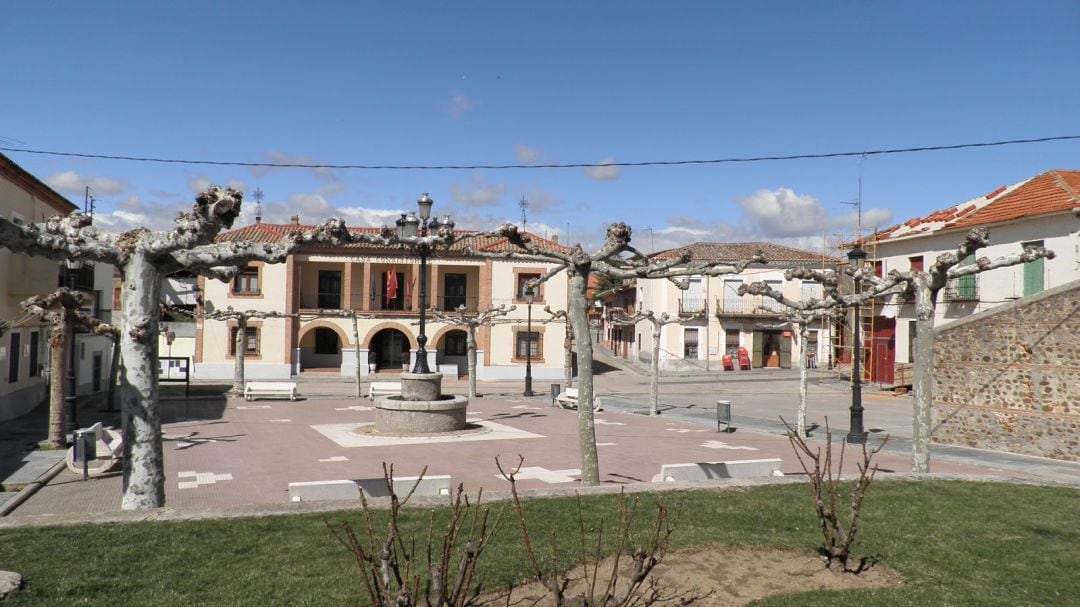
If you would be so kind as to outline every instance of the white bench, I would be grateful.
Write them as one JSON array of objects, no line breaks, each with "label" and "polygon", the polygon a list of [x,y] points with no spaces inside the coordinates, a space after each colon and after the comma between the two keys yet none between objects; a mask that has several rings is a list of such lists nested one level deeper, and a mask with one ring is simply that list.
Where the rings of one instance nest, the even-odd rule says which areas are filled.
[{"label": "white bench", "polygon": [[782,460],[778,458],[771,459],[737,460],[714,462],[704,462],[662,465],[660,473],[651,478],[652,482],[697,481],[716,479],[746,478],[776,476],[782,476],[781,468]]},{"label": "white bench", "polygon": [[392,396],[401,394],[402,386],[401,382],[372,382],[369,386],[369,393],[368,397],[372,400],[380,396]]},{"label": "white bench", "polygon": [[[576,410],[578,406],[579,394],[578,389],[574,388],[568,388],[558,395],[555,400],[558,404],[564,408]],[[602,411],[601,399],[594,392],[593,405],[593,411]]]},{"label": "white bench", "polygon": [[297,386],[295,382],[245,382],[244,399],[250,401],[258,397],[267,397],[271,396],[286,397],[293,401],[297,400]]},{"label": "white bench", "polygon": [[[122,458],[123,444],[122,434],[117,430],[105,428],[99,422],[82,431],[92,433],[96,448],[95,458],[87,463],[87,476],[99,476],[111,470]],[[75,445],[68,449],[66,456],[67,467],[73,472],[81,474],[83,470],[82,462],[75,462]]]}]

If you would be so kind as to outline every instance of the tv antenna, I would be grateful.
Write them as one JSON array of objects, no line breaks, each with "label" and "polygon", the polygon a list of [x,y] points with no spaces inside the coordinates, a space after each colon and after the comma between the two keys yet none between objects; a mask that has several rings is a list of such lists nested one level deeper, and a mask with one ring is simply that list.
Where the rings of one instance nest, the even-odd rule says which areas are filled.
[{"label": "tv antenna", "polygon": [[529,206],[528,200],[523,196],[517,203],[521,210],[521,214],[522,228],[523,232],[526,228],[527,222],[527,210]]},{"label": "tv antenna", "polygon": [[91,191],[90,185],[85,187],[84,202],[84,207],[83,211],[92,218],[94,214],[96,200]]},{"label": "tv antenna", "polygon": [[261,223],[262,215],[262,207],[261,202],[263,198],[264,194],[262,190],[257,187],[253,193],[253,197],[255,201],[255,223]]},{"label": "tv antenna", "polygon": [[841,204],[853,206],[856,208],[857,216],[857,221],[854,232],[854,240],[857,242],[862,239],[862,184],[863,162],[865,158],[865,154],[859,156],[859,168],[857,184],[857,196],[855,201],[840,201]]}]

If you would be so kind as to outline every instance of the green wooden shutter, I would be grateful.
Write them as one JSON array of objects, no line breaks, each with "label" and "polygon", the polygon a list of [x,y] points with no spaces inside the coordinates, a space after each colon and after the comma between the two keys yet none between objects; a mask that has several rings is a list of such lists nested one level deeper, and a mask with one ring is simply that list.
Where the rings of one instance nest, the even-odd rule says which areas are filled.
[{"label": "green wooden shutter", "polygon": [[[1023,277],[1023,296],[1026,297],[1041,292],[1044,288],[1044,274],[1045,268],[1044,259],[1037,260],[1024,264]],[[1044,246],[1043,241],[1034,241],[1021,243],[1023,247],[1040,247]]]},{"label": "green wooden shutter", "polygon": [[[973,274],[956,279],[956,293],[957,299],[968,300],[974,300],[976,297],[976,285],[977,275]],[[975,257],[973,253],[959,263],[963,266],[975,264]]]}]

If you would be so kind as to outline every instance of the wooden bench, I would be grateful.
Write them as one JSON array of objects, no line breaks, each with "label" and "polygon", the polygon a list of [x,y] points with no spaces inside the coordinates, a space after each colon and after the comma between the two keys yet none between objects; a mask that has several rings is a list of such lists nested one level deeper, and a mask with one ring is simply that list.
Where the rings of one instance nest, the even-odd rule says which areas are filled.
[{"label": "wooden bench", "polygon": [[[100,421],[84,431],[92,434],[96,447],[95,459],[88,461],[86,469],[88,476],[93,477],[104,474],[112,469],[122,458],[123,444],[122,435],[119,430],[115,430],[103,427]],[[75,445],[67,450],[66,459],[67,468],[80,475],[83,471],[83,463],[75,461]]]},{"label": "wooden bench", "polygon": [[295,382],[245,382],[244,399],[250,401],[260,397],[286,397],[293,401],[297,400],[297,386]]},{"label": "wooden bench", "polygon": [[[554,399],[563,408],[576,410],[578,406],[579,394],[578,389],[574,388],[567,388]],[[593,411],[602,411],[601,399],[594,394]]]},{"label": "wooden bench", "polygon": [[389,396],[400,395],[402,388],[401,382],[372,382],[369,386],[369,393],[368,397],[372,400],[380,396]]}]

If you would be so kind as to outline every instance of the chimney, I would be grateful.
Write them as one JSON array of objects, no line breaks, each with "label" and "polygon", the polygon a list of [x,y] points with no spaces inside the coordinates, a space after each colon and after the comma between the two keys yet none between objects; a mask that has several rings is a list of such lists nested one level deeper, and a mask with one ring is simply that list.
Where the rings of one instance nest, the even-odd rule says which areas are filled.
[{"label": "chimney", "polygon": [[261,204],[257,203],[255,206],[255,223],[260,224],[262,220],[262,209]]},{"label": "chimney", "polygon": [[300,216],[298,215],[294,215],[290,218],[292,225],[300,225]]}]

